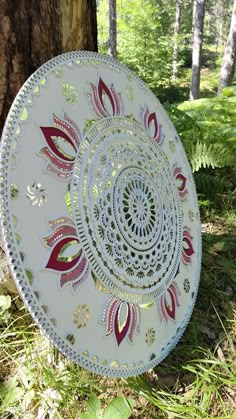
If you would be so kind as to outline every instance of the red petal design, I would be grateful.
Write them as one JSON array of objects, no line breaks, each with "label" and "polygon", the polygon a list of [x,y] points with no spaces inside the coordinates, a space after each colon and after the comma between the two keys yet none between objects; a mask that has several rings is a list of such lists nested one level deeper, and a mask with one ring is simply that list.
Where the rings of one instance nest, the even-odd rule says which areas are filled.
[{"label": "red petal design", "polygon": [[115,106],[114,102],[113,97],[109,89],[106,85],[100,77],[98,85],[98,92],[99,98],[104,110],[106,111],[109,116],[109,114],[107,111],[103,101],[103,91],[107,95],[110,101],[112,107],[113,113],[114,116],[115,114]]},{"label": "red petal design", "polygon": [[79,240],[75,239],[75,237],[68,237],[63,239],[58,243],[56,244],[51,253],[50,257],[46,266],[46,269],[50,269],[63,272],[68,271],[68,270],[73,268],[77,263],[80,257],[80,254],[73,260],[69,262],[61,261],[58,260],[58,257],[62,248],[68,243],[76,240],[79,244]]},{"label": "red petal design", "polygon": [[123,340],[128,332],[130,325],[130,321],[131,317],[130,312],[130,306],[127,302],[128,308],[128,314],[127,319],[121,331],[120,332],[118,324],[119,310],[124,302],[121,302],[116,310],[115,318],[114,323],[114,329],[118,347]]},{"label": "red petal design", "polygon": [[52,138],[52,136],[59,137],[63,138],[66,141],[72,146],[76,153],[76,151],[77,151],[71,139],[61,130],[57,128],[53,127],[40,127],[46,140],[49,147],[55,154],[58,157],[65,161],[70,161],[74,160],[74,157],[69,158],[65,156],[60,152]]},{"label": "red petal design", "polygon": [[120,301],[118,298],[114,297],[112,297],[111,303],[107,312],[106,323],[106,336],[110,335],[113,331],[113,325],[114,313],[115,313],[117,309],[117,305],[119,308]]},{"label": "red petal design", "polygon": [[74,222],[70,218],[66,217],[60,217],[60,218],[47,222],[49,223],[49,227],[53,230],[57,229],[59,226],[70,225],[75,226]]},{"label": "red petal design", "polygon": [[79,139],[77,133],[74,129],[74,124],[76,127],[78,131],[78,126],[69,118],[67,114],[64,115],[65,121],[66,119],[68,123],[60,119],[54,114],[53,115],[53,121],[55,125],[57,125],[67,132],[68,135],[74,140],[73,142],[74,146],[79,145]]},{"label": "red petal design", "polygon": [[86,263],[87,261],[85,257],[82,258],[82,260],[80,260],[82,256],[82,249],[81,252],[79,254],[79,265],[77,265],[75,269],[65,273],[61,275],[61,278],[60,283],[61,287],[65,285],[66,283],[71,282],[77,279],[79,283],[79,279],[83,279],[84,274],[86,271],[85,267],[88,268],[88,266]]},{"label": "red petal design", "polygon": [[156,118],[156,114],[154,112],[150,114],[148,118],[148,128],[149,128],[152,121],[154,122],[154,134],[152,134],[153,138],[155,139],[157,137],[158,131],[158,123]]},{"label": "red petal design", "polygon": [[48,148],[49,147],[45,147],[41,149],[39,153],[40,154],[49,161],[50,161],[53,166],[54,166],[55,170],[58,170],[59,173],[60,171],[66,174],[68,173],[71,174],[73,170],[73,165],[74,163],[70,161],[63,161],[54,155]]},{"label": "red petal design", "polygon": [[181,192],[184,191],[186,185],[186,181],[187,181],[186,177],[181,174],[180,172],[176,177],[176,180],[179,180],[180,179],[182,183],[180,184],[182,185],[178,186],[178,190]]},{"label": "red petal design", "polygon": [[75,133],[76,137],[75,140],[78,147],[80,143],[81,134],[80,130],[77,124],[65,113],[64,115],[64,119],[71,125],[71,127]]},{"label": "red petal design", "polygon": [[168,316],[174,320],[175,320],[176,309],[175,300],[174,296],[171,289],[168,289],[167,292],[169,293],[171,300],[171,307],[168,306],[165,299],[165,308],[168,315]]},{"label": "red petal design", "polygon": [[[82,278],[81,276],[78,281],[72,283],[72,285],[73,291],[77,291],[75,290],[79,287],[78,286],[83,284],[86,280],[90,271],[90,268],[89,263],[83,275],[82,274]],[[63,275],[65,275],[64,273]]]},{"label": "red petal design", "polygon": [[76,235],[76,230],[74,227],[70,226],[61,226],[55,230],[50,236],[43,238],[43,239],[47,246],[52,247],[55,243],[57,241],[63,236],[69,236]]},{"label": "red petal design", "polygon": [[188,248],[183,248],[184,253],[189,257],[191,257],[194,252],[194,251],[191,241],[188,237],[184,237],[183,239],[183,243],[184,242],[187,244]]}]

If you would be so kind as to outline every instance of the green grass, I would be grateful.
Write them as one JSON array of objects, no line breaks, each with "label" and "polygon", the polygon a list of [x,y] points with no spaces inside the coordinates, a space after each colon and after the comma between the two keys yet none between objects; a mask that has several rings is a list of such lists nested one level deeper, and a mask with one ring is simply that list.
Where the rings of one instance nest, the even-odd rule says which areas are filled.
[{"label": "green grass", "polygon": [[235,399],[236,395],[236,315],[235,296],[236,292],[235,241],[235,218],[228,213],[227,220],[218,217],[213,223],[209,222],[203,225],[203,257],[201,282],[197,300],[191,320],[181,341],[164,362],[151,371],[135,378],[115,380],[97,376],[79,367],[59,353],[39,332],[17,297],[13,299],[10,307],[0,313],[0,360],[1,364],[0,377],[0,417],[29,418],[41,417],[46,418],[80,418],[79,412],[90,412],[86,417],[93,418],[90,410],[91,400],[103,411],[111,402],[126,403],[128,399],[134,402],[130,406],[133,418],[219,418],[236,419]]}]

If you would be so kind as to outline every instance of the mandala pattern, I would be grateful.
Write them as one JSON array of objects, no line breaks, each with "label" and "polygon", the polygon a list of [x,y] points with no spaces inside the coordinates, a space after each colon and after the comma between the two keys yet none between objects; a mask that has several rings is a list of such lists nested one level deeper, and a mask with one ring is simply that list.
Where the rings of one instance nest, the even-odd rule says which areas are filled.
[{"label": "mandala pattern", "polygon": [[[1,145],[0,164],[2,184],[10,182],[0,195],[0,213],[6,247],[16,280],[25,300],[38,322],[63,353],[92,371],[113,376],[128,376],[144,372],[158,363],[166,356],[180,337],[189,319],[194,302],[199,278],[200,252],[200,225],[192,176],[179,139],[161,106],[140,80],[114,61],[86,52],[65,55],[47,64],[32,77],[18,98]],[[8,223],[10,213],[19,221],[17,228],[13,219]],[[37,183],[28,178],[28,173],[34,173]],[[23,199],[29,199],[28,204],[22,207]],[[14,141],[8,142],[14,132]],[[25,102],[19,107],[23,97]],[[22,161],[26,165],[22,171]]]}]

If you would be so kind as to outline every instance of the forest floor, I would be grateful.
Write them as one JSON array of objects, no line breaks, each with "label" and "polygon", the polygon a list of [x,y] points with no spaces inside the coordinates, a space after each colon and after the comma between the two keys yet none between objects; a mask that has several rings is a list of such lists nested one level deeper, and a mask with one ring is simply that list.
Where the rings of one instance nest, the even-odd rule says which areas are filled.
[{"label": "forest floor", "polygon": [[[201,280],[196,305],[190,322],[179,344],[165,360],[154,369],[140,376],[127,379],[109,379],[95,375],[79,367],[58,352],[39,331],[26,310],[18,295],[0,295],[0,301],[0,414],[0,418],[49,419],[60,418],[71,419],[87,417],[88,419],[99,418],[101,413],[111,401],[126,402],[132,418],[148,419],[153,418],[212,418],[231,419],[236,418],[236,245],[236,219],[228,217],[210,219],[202,224],[203,242],[203,254]],[[105,414],[100,417],[114,419],[130,416],[122,415],[122,402],[116,411],[117,416]]]}]

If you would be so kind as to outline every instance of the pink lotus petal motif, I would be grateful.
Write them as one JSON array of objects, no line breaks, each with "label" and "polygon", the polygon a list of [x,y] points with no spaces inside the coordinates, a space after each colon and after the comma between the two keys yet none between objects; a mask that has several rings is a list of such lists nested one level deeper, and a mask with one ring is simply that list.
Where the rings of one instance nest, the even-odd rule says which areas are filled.
[{"label": "pink lotus petal motif", "polygon": [[66,217],[62,217],[59,219],[49,222],[49,226],[52,232],[48,237],[42,238],[47,247],[51,248],[51,252],[45,268],[48,269],[60,272],[60,286],[62,287],[69,283],[74,291],[76,290],[78,286],[85,282],[90,271],[90,266],[85,256],[76,233],[75,225],[71,219]]},{"label": "pink lotus petal motif", "polygon": [[126,337],[130,343],[133,343],[133,336],[140,333],[140,324],[141,316],[140,309],[137,304],[129,303],[125,302],[116,297],[112,295],[108,297],[105,303],[103,315],[100,322],[106,325],[106,331],[105,336],[110,336],[108,335],[114,334],[118,347]]},{"label": "pink lotus petal motif", "polygon": [[177,284],[176,281],[173,281],[167,290],[159,299],[157,303],[158,303],[158,309],[161,321],[163,320],[167,323],[169,319],[175,321],[176,315],[176,310],[180,305],[178,297],[180,294],[180,292]]},{"label": "pink lotus petal motif", "polygon": [[42,133],[46,142],[46,146],[41,149],[39,153],[41,155],[48,161],[47,171],[62,179],[66,180],[70,178],[73,171],[74,161],[77,154],[81,139],[81,134],[79,128],[75,122],[69,118],[69,117],[65,112],[63,119],[59,119],[56,115],[53,114],[53,126],[45,127],[40,127]]},{"label": "pink lotus petal motif", "polygon": [[156,117],[156,112],[150,113],[149,109],[147,106],[144,108],[141,107],[141,121],[144,127],[149,133],[152,138],[158,143],[156,144],[160,144],[163,142],[162,127],[163,126],[158,123],[157,115]]},{"label": "pink lotus petal motif", "polygon": [[182,173],[182,169],[176,163],[173,167],[173,177],[175,178],[178,191],[181,201],[187,200],[186,199],[186,195],[188,192],[187,188],[186,187],[187,179]]},{"label": "pink lotus petal motif", "polygon": [[182,255],[182,260],[185,266],[186,266],[191,263],[191,258],[194,253],[193,245],[192,244],[192,240],[193,238],[190,233],[190,228],[186,226],[185,225],[183,232],[183,236]]},{"label": "pink lotus petal motif", "polygon": [[111,116],[122,116],[124,113],[124,108],[121,96],[121,93],[117,93],[112,83],[109,88],[100,77],[96,87],[92,82],[90,84],[92,92],[87,94],[92,108],[94,112],[98,118],[105,118]]}]

